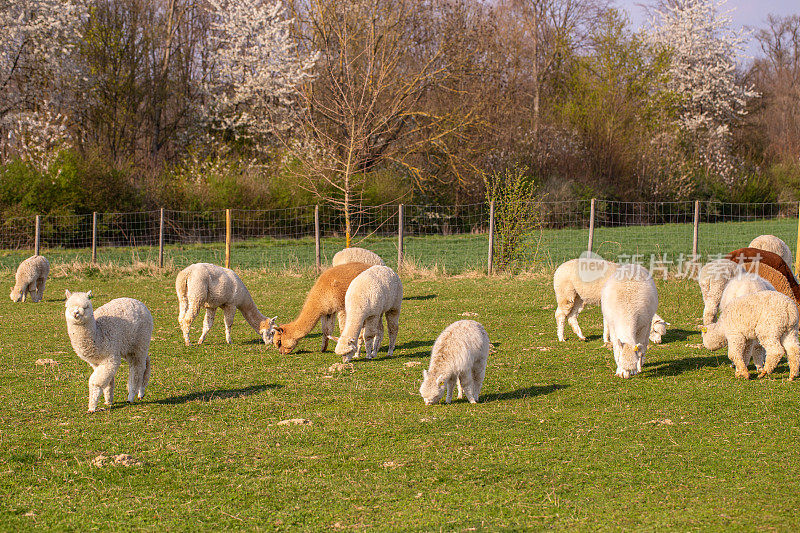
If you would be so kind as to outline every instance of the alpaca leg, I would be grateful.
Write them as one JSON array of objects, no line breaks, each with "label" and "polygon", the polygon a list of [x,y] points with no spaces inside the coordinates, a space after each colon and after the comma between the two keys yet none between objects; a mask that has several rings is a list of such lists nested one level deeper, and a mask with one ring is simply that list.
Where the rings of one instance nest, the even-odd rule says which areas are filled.
[{"label": "alpaca leg", "polygon": [[728,354],[736,369],[735,376],[745,379],[749,379],[749,372],[744,362],[744,352],[746,348],[747,341],[744,337],[737,335],[728,336]]},{"label": "alpaca leg", "polygon": [[362,335],[365,340],[365,349],[367,360],[376,357],[382,341],[384,332],[382,320],[382,315],[368,318],[362,331]]},{"label": "alpaca leg", "polygon": [[565,341],[564,332],[564,328],[566,321],[566,317],[570,310],[571,310],[571,306],[566,309],[561,307],[560,303],[555,312],[555,316],[557,327],[557,337],[559,341],[563,342]]},{"label": "alpaca leg", "polygon": [[334,314],[329,314],[327,315],[322,315],[320,319],[320,324],[322,339],[322,345],[320,351],[325,352],[327,348],[328,342],[328,336],[333,334],[334,322]]},{"label": "alpaca leg", "polygon": [[46,280],[45,278],[40,278],[37,288],[37,301],[42,301],[43,299],[44,294],[45,290]]},{"label": "alpaca leg", "polygon": [[138,394],[138,398],[143,398],[145,394],[146,388],[149,383],[150,376],[151,372],[151,366],[149,352],[146,356],[144,363],[144,371],[139,386]]},{"label": "alpaca leg", "polygon": [[780,341],[776,339],[759,339],[766,353],[765,362],[763,369],[760,375],[762,377],[767,374],[771,374],[775,369],[784,355],[785,351]]},{"label": "alpaca leg", "polygon": [[449,404],[452,402],[452,398],[453,390],[456,384],[457,380],[457,376],[453,376],[448,379],[446,386],[447,391],[446,398],[446,403]]},{"label": "alpaca leg", "polygon": [[223,307],[223,315],[225,326],[226,343],[229,344],[231,343],[231,332],[234,319],[236,311],[236,306],[232,305],[227,305]]},{"label": "alpaca leg", "polygon": [[201,306],[200,301],[187,301],[185,312],[180,323],[186,347],[191,345],[189,336],[191,325],[193,321],[199,313]]},{"label": "alpaca leg", "polygon": [[482,386],[485,376],[485,372],[486,360],[480,360],[475,362],[472,369],[473,394],[476,402],[480,394]]},{"label": "alpaca leg", "polygon": [[762,372],[766,357],[766,353],[762,346],[758,343],[754,343],[754,349],[753,347],[752,357],[755,364],[757,371]]},{"label": "alpaca leg", "polygon": [[604,344],[608,346],[610,344],[608,328],[605,318],[603,318],[603,340]]},{"label": "alpaca leg", "polygon": [[[473,404],[477,402],[477,396],[474,391],[474,386],[473,379],[471,371],[468,371],[461,374],[458,379],[459,379],[460,385],[463,390],[463,396],[465,396],[469,403]],[[460,394],[459,398],[463,397]]]},{"label": "alpaca leg", "polygon": [[211,308],[207,307],[205,311],[202,333],[198,340],[198,344],[203,344],[206,337],[213,325],[216,312],[217,308]]},{"label": "alpaca leg", "polygon": [[572,308],[567,316],[567,321],[570,325],[576,335],[580,340],[585,341],[586,339],[582,332],[577,320],[578,315],[582,310],[584,306],[583,300],[576,294],[574,302]]},{"label": "alpaca leg", "polygon": [[462,385],[462,381],[460,377],[457,380],[457,389],[458,393],[457,395],[457,399],[462,399],[464,393]]},{"label": "alpaca leg", "polygon": [[128,395],[127,400],[130,404],[135,400],[140,389],[146,367],[146,361],[141,357],[139,353],[131,353],[128,359],[129,365],[129,376],[127,384]]},{"label": "alpaca leg", "polygon": [[24,303],[26,301],[27,295],[29,291],[29,285],[26,285],[22,287],[21,292],[21,296],[22,300],[20,300]]},{"label": "alpaca leg", "polygon": [[107,389],[112,382],[120,364],[119,360],[113,360],[97,366],[94,370],[89,379],[89,389],[88,412],[95,412],[98,404],[101,393],[106,394]]},{"label": "alpaca leg", "polygon": [[800,342],[798,342],[798,335],[797,331],[790,331],[782,338],[782,345],[786,352],[790,370],[789,380],[791,381],[800,376]]},{"label": "alpaca leg", "polygon": [[[385,312],[386,322],[386,327],[388,331],[389,339],[389,344],[387,352],[387,357],[391,357],[395,348],[397,336],[399,331],[400,309],[393,309]],[[381,324],[381,338],[383,333],[383,327]]]},{"label": "alpaca leg", "polygon": [[114,389],[115,379],[113,376],[110,382],[104,389],[103,387],[103,392],[105,404],[109,406],[113,405]]}]

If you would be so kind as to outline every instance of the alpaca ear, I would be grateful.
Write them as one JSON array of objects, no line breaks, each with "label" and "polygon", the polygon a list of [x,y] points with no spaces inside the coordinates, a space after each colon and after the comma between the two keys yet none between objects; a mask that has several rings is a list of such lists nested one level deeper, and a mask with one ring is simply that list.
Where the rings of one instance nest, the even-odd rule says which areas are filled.
[{"label": "alpaca ear", "polygon": [[338,338],[331,335],[327,335],[327,337],[328,339],[338,343],[339,341],[339,339]]},{"label": "alpaca ear", "polygon": [[69,299],[72,293],[67,289],[65,291],[65,296],[68,300]]},{"label": "alpaca ear", "polygon": [[423,369],[423,380],[426,380],[428,376],[428,372],[427,369]]},{"label": "alpaca ear", "polygon": [[93,295],[91,290],[90,289],[87,293],[87,298],[91,299]]}]

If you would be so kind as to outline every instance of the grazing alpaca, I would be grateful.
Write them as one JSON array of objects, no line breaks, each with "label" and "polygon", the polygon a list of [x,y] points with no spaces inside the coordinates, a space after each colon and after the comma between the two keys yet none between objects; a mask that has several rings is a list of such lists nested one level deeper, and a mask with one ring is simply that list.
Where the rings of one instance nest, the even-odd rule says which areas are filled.
[{"label": "grazing alpaca", "polygon": [[65,314],[70,341],[77,355],[92,366],[93,372],[89,379],[88,413],[95,412],[102,391],[107,405],[113,404],[114,379],[123,358],[130,364],[130,372],[128,382],[128,403],[144,396],[150,375],[149,347],[153,329],[153,321],[150,311],[142,302],[131,298],[120,298],[112,300],[94,311],[90,300],[92,291],[72,293],[66,290]]},{"label": "grazing alpaca", "polygon": [[321,274],[307,295],[300,313],[294,321],[276,326],[272,341],[281,354],[288,354],[292,352],[300,340],[312,330],[317,322],[321,322],[322,336],[322,343],[321,352],[326,350],[329,336],[333,333],[334,315],[338,318],[340,330],[344,327],[345,294],[353,279],[371,266],[364,263],[346,263],[330,268]]},{"label": "grazing alpaca", "polygon": [[419,391],[426,405],[434,405],[446,394],[445,403],[451,403],[454,385],[457,385],[459,400],[464,394],[470,403],[477,403],[484,379],[490,344],[487,333],[481,324],[472,320],[460,320],[448,326],[437,338],[432,349],[429,369],[423,371],[423,380]]},{"label": "grazing alpaca", "polygon": [[42,300],[45,288],[45,284],[49,274],[50,266],[48,260],[39,254],[28,258],[21,262],[15,274],[15,284],[10,294],[10,298],[14,302],[26,301],[26,295],[30,295],[31,300],[36,304]]},{"label": "grazing alpaca", "polygon": [[399,277],[391,268],[384,266],[372,266],[354,279],[347,291],[345,298],[346,322],[337,341],[335,353],[343,357],[343,362],[349,362],[358,352],[358,340],[361,335],[365,342],[366,357],[370,359],[375,356],[383,337],[382,318],[385,314],[389,338],[388,356],[392,356],[399,328],[399,318],[402,302],[402,283]]},{"label": "grazing alpaca", "polygon": [[212,326],[217,307],[222,307],[224,315],[226,342],[230,345],[232,324],[237,308],[241,311],[245,319],[255,331],[261,335],[264,343],[269,345],[274,329],[275,318],[269,319],[260,313],[244,283],[232,270],[208,263],[198,263],[189,266],[180,272],[176,279],[176,290],[179,302],[179,322],[186,346],[190,346],[189,332],[193,321],[202,307],[206,308],[202,333],[197,343],[201,345]]}]

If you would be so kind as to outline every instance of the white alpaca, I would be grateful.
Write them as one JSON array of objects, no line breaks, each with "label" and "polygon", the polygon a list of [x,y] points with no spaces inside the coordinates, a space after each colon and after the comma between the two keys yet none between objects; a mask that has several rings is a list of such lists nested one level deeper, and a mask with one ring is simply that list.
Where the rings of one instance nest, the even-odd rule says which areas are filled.
[{"label": "white alpaca", "polygon": [[[553,284],[557,302],[557,308],[555,312],[558,340],[565,341],[564,332],[565,321],[569,324],[578,338],[582,340],[586,340],[578,323],[578,315],[586,305],[598,305],[601,301],[601,293],[603,286],[618,268],[619,264],[597,258],[579,258],[570,260],[560,265],[554,273]],[[660,343],[669,323],[659,316],[655,314],[651,326],[650,340],[656,343]],[[604,320],[603,329],[603,341],[609,343],[609,338],[607,325]]]},{"label": "white alpaca", "polygon": [[102,391],[107,405],[113,404],[114,379],[123,358],[129,363],[130,373],[127,385],[129,402],[143,397],[150,377],[150,364],[149,349],[153,328],[153,321],[150,311],[142,302],[131,298],[120,298],[112,300],[94,311],[90,300],[92,291],[71,293],[66,290],[65,314],[68,332],[72,346],[78,356],[89,364],[93,369],[89,382],[88,412],[95,412]]},{"label": "white alpaca", "polygon": [[345,293],[345,309],[346,319],[334,352],[342,357],[348,363],[357,352],[359,336],[363,328],[366,356],[369,360],[375,356],[383,338],[383,326],[380,318],[385,315],[389,338],[388,356],[392,356],[399,328],[399,320],[403,294],[402,283],[399,277],[391,268],[384,266],[372,266],[354,278]]},{"label": "white alpaca", "polygon": [[797,306],[793,299],[777,291],[766,290],[734,299],[723,310],[718,321],[701,328],[704,346],[710,350],[716,350],[728,344],[728,356],[736,368],[735,375],[745,379],[750,378],[744,358],[745,350],[750,342],[756,341],[766,350],[766,356],[759,377],[772,373],[785,353],[787,357],[790,369],[789,381],[793,380],[800,375],[800,344],[798,340],[798,324],[799,316]]},{"label": "white alpaca", "polygon": [[780,256],[789,268],[791,270],[793,267],[792,254],[788,245],[781,239],[773,235],[760,235],[751,241],[748,247],[764,250],[774,253]]},{"label": "white alpaca", "polygon": [[458,399],[465,395],[470,404],[477,402],[484,379],[490,344],[487,333],[481,324],[472,320],[460,320],[448,326],[437,338],[432,349],[429,369],[423,371],[423,380],[419,391],[426,405],[432,405],[440,401],[446,392],[445,403],[451,403],[454,385],[458,385]]},{"label": "white alpaca", "polygon": [[332,266],[335,266],[352,262],[358,262],[367,264],[371,266],[379,265],[385,267],[385,263],[382,258],[372,251],[363,248],[355,247],[350,247],[339,251],[334,256],[332,260]]},{"label": "white alpaca", "polygon": [[15,274],[15,284],[9,296],[13,302],[26,301],[26,295],[30,294],[31,299],[35,304],[42,300],[50,268],[48,260],[44,257],[40,255],[34,255],[21,262]]},{"label": "white alpaca", "polygon": [[[726,285],[720,300],[719,309],[721,313],[732,301],[738,298],[750,295],[763,290],[770,290],[774,291],[775,289],[769,282],[756,274],[750,273],[738,275],[730,280]],[[759,345],[757,341],[748,341],[744,357],[744,362],[745,366],[749,365],[750,361],[753,360],[758,371],[762,370],[765,359],[765,350]]]},{"label": "white alpaca", "polygon": [[745,274],[745,270],[738,264],[730,260],[722,258],[711,261],[706,264],[701,268],[698,276],[698,280],[704,304],[703,315],[703,324],[709,324],[713,322],[719,309],[720,302],[725,288],[730,279]]},{"label": "white alpaca", "polygon": [[603,286],[601,297],[601,307],[604,320],[607,325],[617,367],[615,372],[617,376],[627,378],[641,372],[646,352],[653,317],[658,306],[658,297],[655,283],[647,270],[639,265],[627,264],[619,267]]},{"label": "white alpaca", "polygon": [[189,335],[191,325],[201,308],[205,307],[203,330],[197,344],[202,344],[212,326],[217,308],[222,307],[225,326],[226,343],[231,344],[231,329],[236,310],[240,310],[245,319],[252,328],[261,335],[265,344],[271,344],[276,317],[269,319],[260,313],[245,285],[236,273],[230,269],[207,263],[197,263],[187,267],[179,273],[176,279],[176,290],[179,302],[179,315],[178,319],[186,345],[191,346]]}]

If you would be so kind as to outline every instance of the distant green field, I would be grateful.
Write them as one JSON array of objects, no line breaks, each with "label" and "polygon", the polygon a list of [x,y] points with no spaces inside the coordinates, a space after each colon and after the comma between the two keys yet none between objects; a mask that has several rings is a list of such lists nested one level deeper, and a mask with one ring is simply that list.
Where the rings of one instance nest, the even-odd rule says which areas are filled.
[{"label": "distant green field", "polygon": [[[654,226],[600,227],[595,230],[593,250],[609,260],[623,260],[637,254],[648,265],[652,254],[676,263],[681,255],[688,256],[692,250],[692,224],[665,224]],[[488,236],[484,234],[463,234],[444,236],[408,236],[404,241],[405,258],[417,267],[430,269],[435,267],[448,274],[458,274],[467,271],[485,271],[488,259]],[[237,268],[274,270],[312,268],[315,261],[315,246],[313,238],[289,239],[262,238],[234,242],[232,246],[232,265]],[[701,224],[699,235],[699,251],[704,258],[717,254],[722,254],[746,245],[759,234],[774,234],[783,239],[793,250],[797,241],[797,221],[793,218]],[[588,229],[546,229],[528,238],[516,267],[524,269],[536,265],[552,266],[578,256],[588,245]],[[224,263],[225,245],[221,242],[201,245],[169,245],[165,247],[165,263],[178,268],[197,262]],[[158,247],[99,248],[97,262],[129,265],[137,261],[158,261]],[[398,246],[396,237],[373,237],[352,242],[357,246],[367,247],[382,256],[390,266],[396,267]],[[75,249],[46,248],[41,251],[54,263],[88,262],[92,256],[89,248]],[[32,250],[0,251],[0,268],[15,268],[20,261],[31,254]],[[322,243],[322,261],[327,264],[336,252],[345,246],[342,238],[323,238]]]}]

